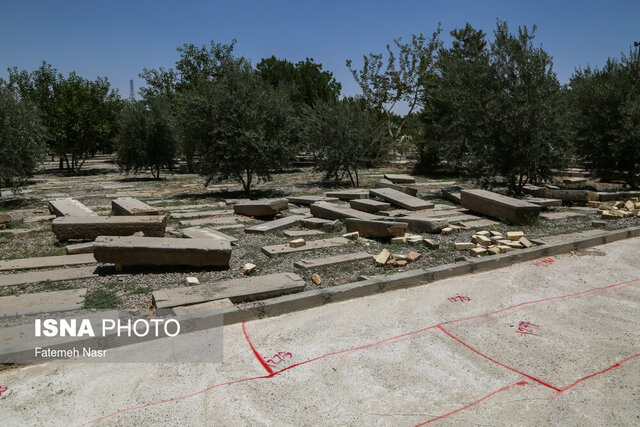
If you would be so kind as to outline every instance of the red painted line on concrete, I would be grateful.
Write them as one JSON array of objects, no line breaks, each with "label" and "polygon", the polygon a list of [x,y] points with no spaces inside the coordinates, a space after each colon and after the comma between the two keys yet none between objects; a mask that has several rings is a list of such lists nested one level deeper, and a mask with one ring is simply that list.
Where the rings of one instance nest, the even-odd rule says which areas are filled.
[{"label": "red painted line on concrete", "polygon": [[472,403],[440,416],[437,417],[416,425],[416,427],[422,426],[428,424],[432,422],[437,421],[455,414],[470,408],[499,393],[507,390],[515,386],[524,386],[529,384],[525,381],[521,381],[501,388],[477,400]]},{"label": "red painted line on concrete", "polygon": [[448,336],[477,354],[490,361],[509,370],[510,370],[528,378],[531,380],[556,391],[560,392],[560,389],[557,388],[537,378],[516,369],[500,362],[482,353],[473,347],[469,345],[463,341],[446,330],[445,330],[441,325],[437,327]]},{"label": "red painted line on concrete", "polygon": [[617,368],[621,366],[627,362],[636,358],[640,357],[640,353],[628,357],[612,365],[607,368],[597,372],[588,375],[561,389],[558,393],[559,394],[576,386],[583,381],[589,379],[607,372],[613,369]]},{"label": "red painted line on concrete", "polygon": [[256,358],[264,368],[270,375],[273,375],[274,373],[270,366],[267,364],[260,354],[255,348],[252,343],[247,333],[246,328],[246,322],[242,321],[242,329],[245,337],[248,343]]}]

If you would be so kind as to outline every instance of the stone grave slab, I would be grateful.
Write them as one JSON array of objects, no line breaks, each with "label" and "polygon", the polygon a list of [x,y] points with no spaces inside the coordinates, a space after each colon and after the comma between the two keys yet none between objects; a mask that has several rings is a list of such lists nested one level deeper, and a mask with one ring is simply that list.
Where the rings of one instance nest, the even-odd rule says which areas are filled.
[{"label": "stone grave slab", "polygon": [[29,224],[27,223],[32,223],[48,221],[53,219],[57,217],[54,215],[41,215],[39,216],[34,216],[25,218],[23,222]]},{"label": "stone grave slab", "polygon": [[304,280],[295,273],[277,273],[265,275],[228,280],[213,283],[180,288],[164,289],[153,292],[153,300],[157,308],[168,308],[193,304],[197,304],[227,298],[232,301],[236,300],[269,298],[303,290],[305,286]]},{"label": "stone grave slab", "polygon": [[499,222],[487,219],[476,219],[478,220],[465,221],[461,221],[460,224],[461,225],[468,228],[482,228],[495,226],[501,223]]},{"label": "stone grave slab", "polygon": [[147,216],[158,215],[158,209],[147,204],[137,199],[127,197],[112,199],[112,210],[116,216]]},{"label": "stone grave slab", "polygon": [[95,266],[89,267],[81,267],[62,269],[26,272],[24,273],[0,275],[0,286],[8,286],[35,283],[47,281],[54,282],[89,278],[96,277]]},{"label": "stone grave slab", "polygon": [[235,224],[237,221],[235,217],[230,216],[228,217],[213,217],[194,219],[187,220],[183,220],[179,221],[179,225],[194,226],[204,225],[211,224]]},{"label": "stone grave slab", "polygon": [[390,221],[404,223],[408,224],[408,230],[417,232],[438,233],[449,224],[449,218],[416,216],[404,216],[402,217],[391,217],[387,219]]},{"label": "stone grave slab", "polygon": [[347,200],[347,201],[355,199],[369,199],[369,194],[368,190],[362,189],[360,190],[345,190],[333,191],[325,193],[325,196],[335,198],[342,200]]},{"label": "stone grave slab", "polygon": [[310,205],[311,214],[318,218],[329,220],[352,218],[367,219],[378,219],[378,216],[368,213],[356,210],[349,207],[341,206],[330,203],[322,202],[318,202]]},{"label": "stone grave slab", "polygon": [[220,239],[183,239],[123,236],[102,236],[95,240],[94,249],[94,257],[101,263],[111,263],[117,266],[151,265],[166,266],[222,267],[228,267],[231,254],[231,246],[229,241]]},{"label": "stone grave slab", "polygon": [[336,203],[340,200],[336,197],[316,196],[293,196],[288,198],[289,203],[301,205],[310,205],[316,202],[323,202]]},{"label": "stone grave slab", "polygon": [[548,220],[556,220],[563,219],[571,217],[579,216],[583,216],[588,215],[583,212],[566,211],[562,211],[560,212],[549,212],[541,213],[540,216]]},{"label": "stone grave slab", "polygon": [[245,233],[262,234],[276,231],[288,228],[298,224],[300,220],[308,217],[306,216],[296,215],[292,215],[267,222],[249,227],[245,228]]},{"label": "stone grave slab", "polygon": [[242,215],[256,217],[274,216],[281,211],[288,208],[288,199],[263,199],[261,200],[255,200],[239,203],[233,205],[235,213]]},{"label": "stone grave slab", "polygon": [[460,196],[460,191],[461,191],[459,187],[453,187],[449,188],[441,189],[441,193],[444,198],[454,203],[459,204],[461,203]]},{"label": "stone grave slab", "polygon": [[171,218],[178,219],[183,219],[204,217],[227,216],[236,214],[233,210],[208,210],[204,211],[200,211],[178,212],[172,212],[170,215]]},{"label": "stone grave slab", "polygon": [[18,316],[32,314],[76,310],[82,308],[87,290],[83,288],[48,292],[44,292],[0,297],[0,317],[7,316]]},{"label": "stone grave slab", "polygon": [[566,184],[584,184],[587,182],[587,178],[581,177],[568,177],[563,179],[563,183]]},{"label": "stone grave slab", "polygon": [[232,244],[237,244],[238,239],[234,237],[213,229],[209,228],[192,227],[190,228],[181,229],[180,232],[184,237],[194,239],[210,239],[225,240]]},{"label": "stone grave slab", "polygon": [[389,209],[391,207],[390,203],[382,202],[376,200],[368,199],[354,199],[349,202],[351,208],[365,212],[371,213],[375,213]]},{"label": "stone grave slab", "polygon": [[406,174],[384,174],[384,178],[390,181],[395,184],[411,183],[415,183],[416,181],[414,177]]},{"label": "stone grave slab", "polygon": [[387,238],[394,237],[401,237],[405,235],[409,223],[377,220],[365,220],[353,218],[345,219],[347,232],[358,232],[363,237]]},{"label": "stone grave slab", "polygon": [[548,207],[561,206],[562,206],[562,200],[560,199],[552,199],[533,197],[528,197],[524,199],[524,200],[530,203],[536,204],[544,208]]},{"label": "stone grave slab", "polygon": [[[200,209],[207,209],[217,207],[221,205],[215,204],[193,204],[189,205],[185,204],[183,205],[176,205],[158,206],[158,210],[175,212],[188,211]],[[158,204],[151,201],[147,204],[154,204],[152,205]],[[164,202],[164,200],[156,201],[157,202]]]},{"label": "stone grave slab", "polygon": [[283,232],[286,236],[291,237],[303,237],[308,236],[325,234],[325,233],[319,230],[286,230]]},{"label": "stone grave slab", "polygon": [[380,188],[376,189],[370,189],[370,195],[380,198],[393,204],[409,210],[415,211],[419,210],[430,209],[435,206],[431,203],[390,188]]},{"label": "stone grave slab", "polygon": [[516,225],[526,223],[535,218],[540,214],[541,207],[537,205],[521,200],[484,190],[475,189],[477,190],[461,190],[461,202],[462,206],[472,211],[494,218],[500,219]]},{"label": "stone grave slab", "polygon": [[306,259],[295,262],[294,265],[299,268],[306,269],[310,269],[323,267],[359,261],[372,258],[372,254],[365,252],[356,252],[358,253],[345,254],[320,258],[310,259]]},{"label": "stone grave slab", "polygon": [[108,217],[89,216],[85,217],[59,217],[52,221],[52,230],[59,241],[65,241],[73,239],[82,240],[94,240],[99,236],[129,236],[137,232],[142,232],[149,237],[163,237],[165,232],[166,222],[166,216],[120,216]]},{"label": "stone grave slab", "polygon": [[346,245],[351,241],[342,237],[335,237],[337,238],[332,238],[309,241],[307,241],[305,245],[293,248],[288,245],[290,244],[283,244],[266,246],[262,248],[263,253],[269,256],[273,256],[303,252],[339,246]]},{"label": "stone grave slab", "polygon": [[62,198],[49,201],[49,210],[51,214],[58,217],[69,216],[76,217],[97,216],[97,214],[80,202],[71,198]]},{"label": "stone grave slab", "polygon": [[65,248],[67,255],[86,254],[93,253],[93,242],[84,242],[86,243],[81,243],[69,245],[68,244]]},{"label": "stone grave slab", "polygon": [[383,188],[387,188],[395,190],[406,194],[415,197],[418,191],[417,188],[407,186],[399,184],[392,183],[390,180],[382,179],[375,184],[375,188],[379,189]]},{"label": "stone grave slab", "polygon": [[290,213],[298,215],[310,215],[310,209],[307,207],[302,207],[298,208],[290,208],[289,211]]},{"label": "stone grave slab", "polygon": [[95,264],[96,260],[92,254],[81,254],[77,255],[50,256],[7,260],[0,261],[0,271],[23,270],[56,267],[61,267],[88,264]]}]

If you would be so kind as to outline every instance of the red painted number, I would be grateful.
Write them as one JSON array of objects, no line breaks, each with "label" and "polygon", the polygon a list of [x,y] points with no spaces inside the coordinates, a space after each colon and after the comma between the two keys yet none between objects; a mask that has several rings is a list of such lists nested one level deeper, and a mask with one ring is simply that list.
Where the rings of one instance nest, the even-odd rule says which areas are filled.
[{"label": "red painted number", "polygon": [[284,361],[292,358],[292,354],[288,352],[279,352],[274,356],[270,359],[267,360],[266,363],[269,367],[275,368],[277,364],[284,362]]},{"label": "red painted number", "polygon": [[458,295],[458,296],[448,298],[449,301],[453,303],[454,302],[466,302],[471,300],[471,298],[470,297]]},{"label": "red painted number", "polygon": [[540,260],[533,263],[533,265],[538,266],[547,267],[551,264],[555,262],[554,259],[550,258],[547,258]]}]

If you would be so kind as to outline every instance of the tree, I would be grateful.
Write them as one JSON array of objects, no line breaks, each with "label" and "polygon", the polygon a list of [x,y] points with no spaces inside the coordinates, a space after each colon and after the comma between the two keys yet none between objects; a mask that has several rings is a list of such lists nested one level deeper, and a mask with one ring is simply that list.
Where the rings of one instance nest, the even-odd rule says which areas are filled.
[{"label": "tree", "polygon": [[46,148],[43,129],[37,109],[29,100],[20,98],[17,92],[9,87],[0,80],[0,185],[13,188],[15,192],[36,169],[44,156]]},{"label": "tree", "polygon": [[182,134],[197,146],[200,157],[198,172],[207,178],[207,183],[212,180],[233,178],[241,182],[248,196],[255,181],[269,180],[271,171],[286,166],[295,152],[291,136],[293,108],[286,92],[265,82],[244,58],[222,61],[219,78],[205,82],[197,88],[183,93],[179,96],[178,121]]},{"label": "tree", "polygon": [[173,169],[177,148],[177,144],[174,132],[169,119],[170,112],[167,100],[159,96],[145,101],[128,102],[122,110],[120,121],[120,132],[117,143],[117,163],[123,171],[137,173],[142,170],[149,168],[154,178],[159,180],[161,168]]},{"label": "tree", "polygon": [[[387,45],[387,60],[383,54],[371,54],[363,57],[363,68],[359,70],[352,67],[352,61],[347,59],[346,64],[362,91],[366,101],[375,108],[383,113],[388,133],[394,141],[401,137],[406,119],[410,114],[421,107],[425,97],[426,82],[432,75],[437,52],[442,43],[439,39],[440,26],[427,41],[423,35],[413,35],[410,43],[402,43],[401,39],[394,40],[396,51]],[[393,110],[401,102],[408,104],[408,112],[404,119],[395,120]]]},{"label": "tree", "polygon": [[363,98],[346,98],[339,101],[334,100],[325,102],[317,101],[313,107],[306,108],[302,118],[302,135],[308,146],[312,148],[316,156],[316,168],[325,173],[325,180],[332,179],[339,181],[348,176],[352,187],[359,187],[359,172],[362,168],[369,167],[385,152],[390,139],[384,126],[380,123],[378,113],[369,107]]}]

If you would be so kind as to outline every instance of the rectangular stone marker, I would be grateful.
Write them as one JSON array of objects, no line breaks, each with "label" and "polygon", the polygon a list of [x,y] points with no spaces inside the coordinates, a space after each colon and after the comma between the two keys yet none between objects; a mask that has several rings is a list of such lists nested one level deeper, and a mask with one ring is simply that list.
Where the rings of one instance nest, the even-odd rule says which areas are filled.
[{"label": "rectangular stone marker", "polygon": [[460,204],[461,200],[460,199],[460,190],[456,187],[454,188],[450,188],[442,189],[441,192],[442,196],[446,199],[457,204]]},{"label": "rectangular stone marker", "polygon": [[294,263],[295,266],[299,268],[308,269],[316,268],[334,265],[346,263],[359,261],[372,258],[372,254],[365,252],[358,252],[356,253],[346,254],[313,259],[305,259]]},{"label": "rectangular stone marker", "polygon": [[547,207],[558,206],[562,206],[562,200],[560,199],[552,199],[533,197],[528,197],[524,200],[530,203],[536,204],[544,208]]},{"label": "rectangular stone marker", "polygon": [[314,235],[325,234],[325,233],[319,230],[286,230],[283,232],[286,236],[291,237],[302,237]]},{"label": "rectangular stone marker", "polygon": [[96,260],[92,254],[82,254],[78,255],[73,255],[51,256],[30,258],[6,260],[0,262],[0,271],[21,270],[54,267],[58,267],[88,264],[95,264]]},{"label": "rectangular stone marker", "polygon": [[408,229],[415,232],[438,233],[449,224],[448,218],[413,216],[406,216],[402,217],[391,217],[386,220],[390,221],[408,224]]},{"label": "rectangular stone marker", "polygon": [[380,211],[386,210],[390,208],[390,203],[382,202],[370,199],[354,199],[349,202],[351,208],[365,212],[372,213],[376,213]]},{"label": "rectangular stone marker", "polygon": [[233,215],[236,213],[232,210],[208,210],[204,211],[179,212],[172,212],[170,215],[171,218],[178,219],[192,218],[207,217],[216,217]]},{"label": "rectangular stone marker", "polygon": [[111,263],[122,266],[127,265],[161,265],[207,267],[228,267],[231,254],[230,241],[219,239],[186,239],[164,238],[121,236],[102,236],[95,241],[94,248],[94,257],[101,263]]},{"label": "rectangular stone marker", "polygon": [[583,202],[599,200],[599,196],[597,192],[592,191],[588,190],[571,190],[555,189],[543,188],[541,192],[534,195],[541,197],[559,199],[572,202],[577,201],[581,201]]},{"label": "rectangular stone marker", "polygon": [[430,209],[435,206],[431,203],[390,188],[379,188],[377,189],[371,189],[370,192],[371,196],[378,197],[393,204],[412,211]]},{"label": "rectangular stone marker", "polygon": [[153,300],[157,308],[168,308],[228,298],[232,300],[255,299],[269,298],[303,290],[305,286],[304,280],[295,273],[276,273],[272,274],[236,279],[201,285],[180,288],[164,289],[153,292]]},{"label": "rectangular stone marker", "polygon": [[282,218],[249,227],[245,229],[245,233],[262,234],[284,229],[297,225],[299,221],[308,217],[301,215],[294,215]]},{"label": "rectangular stone marker", "polygon": [[184,237],[194,239],[210,239],[223,240],[227,241],[232,244],[236,244],[238,241],[238,239],[234,237],[213,229],[209,228],[192,227],[190,228],[182,229],[180,231]]},{"label": "rectangular stone marker", "polygon": [[331,203],[322,202],[318,202],[310,205],[311,214],[319,218],[330,220],[351,218],[368,219],[379,219],[379,217],[375,215],[350,208],[336,205]]},{"label": "rectangular stone marker", "polygon": [[387,188],[391,189],[407,194],[407,195],[415,197],[418,191],[417,188],[392,183],[390,180],[382,179],[375,184],[375,188]]},{"label": "rectangular stone marker", "polygon": [[112,210],[116,216],[147,216],[158,215],[158,209],[136,199],[127,197],[112,199]]},{"label": "rectangular stone marker", "polygon": [[582,216],[586,215],[586,214],[582,212],[562,211],[563,212],[553,212],[541,213],[540,216],[548,220],[555,220],[578,216]]},{"label": "rectangular stone marker", "polygon": [[85,217],[60,217],[52,221],[52,230],[59,241],[65,241],[73,239],[82,240],[94,240],[99,236],[129,236],[137,232],[142,232],[148,237],[163,237],[165,232],[166,222],[166,216],[122,216],[108,217],[89,216]]},{"label": "rectangular stone marker", "polygon": [[484,190],[461,190],[461,203],[463,207],[490,217],[500,219],[508,222],[512,224],[524,224],[539,216],[541,208],[540,206],[517,199],[492,192]]},{"label": "rectangular stone marker", "polygon": [[464,221],[460,222],[460,226],[461,225],[468,228],[478,228],[491,227],[500,224],[499,222],[487,219],[478,219],[480,220]]},{"label": "rectangular stone marker", "polygon": [[89,267],[84,267],[63,269],[40,271],[35,271],[23,273],[0,275],[0,286],[6,286],[26,284],[48,281],[53,282],[90,278],[98,276],[95,273],[96,266]]},{"label": "rectangular stone marker", "polygon": [[83,204],[76,200],[71,198],[62,198],[49,201],[49,210],[52,215],[56,215],[58,217],[66,216],[79,217],[85,217],[87,216],[94,217],[98,215]]},{"label": "rectangular stone marker", "polygon": [[328,197],[334,197],[342,200],[365,199],[369,199],[369,191],[364,189],[360,190],[345,190],[335,191],[324,193]]},{"label": "rectangular stone marker", "polygon": [[288,198],[289,203],[301,205],[310,205],[316,202],[322,201],[332,203],[336,203],[340,200],[336,197],[316,196],[293,196]]},{"label": "rectangular stone marker", "polygon": [[384,174],[384,178],[396,184],[407,183],[415,183],[415,178],[409,175],[405,174]]},{"label": "rectangular stone marker", "polygon": [[385,238],[396,237],[401,237],[405,235],[408,227],[408,223],[372,220],[364,220],[353,218],[346,219],[346,228],[348,232],[358,232],[360,236],[367,237]]},{"label": "rectangular stone marker", "polygon": [[563,181],[564,184],[584,184],[587,182],[587,178],[581,177],[571,177],[567,178],[564,178]]},{"label": "rectangular stone marker", "polygon": [[93,253],[93,242],[85,242],[87,243],[82,243],[70,245],[67,245],[65,248],[67,255],[85,254],[92,253]]},{"label": "rectangular stone marker", "polygon": [[335,237],[337,238],[332,238],[309,241],[303,246],[295,248],[290,247],[289,244],[285,244],[266,246],[262,248],[263,253],[269,256],[273,256],[294,253],[309,251],[345,245],[351,242],[347,239],[342,237]]},{"label": "rectangular stone marker", "polygon": [[179,221],[179,225],[195,226],[211,224],[234,224],[237,222],[235,217],[228,216],[230,217],[212,217]]},{"label": "rectangular stone marker", "polygon": [[0,297],[0,317],[7,316],[16,316],[42,313],[66,311],[74,310],[82,308],[87,290],[83,288],[49,292],[44,292]]},{"label": "rectangular stone marker", "polygon": [[274,216],[279,212],[288,208],[288,199],[264,199],[262,200],[255,200],[239,203],[233,205],[235,213],[242,215],[255,217]]}]

